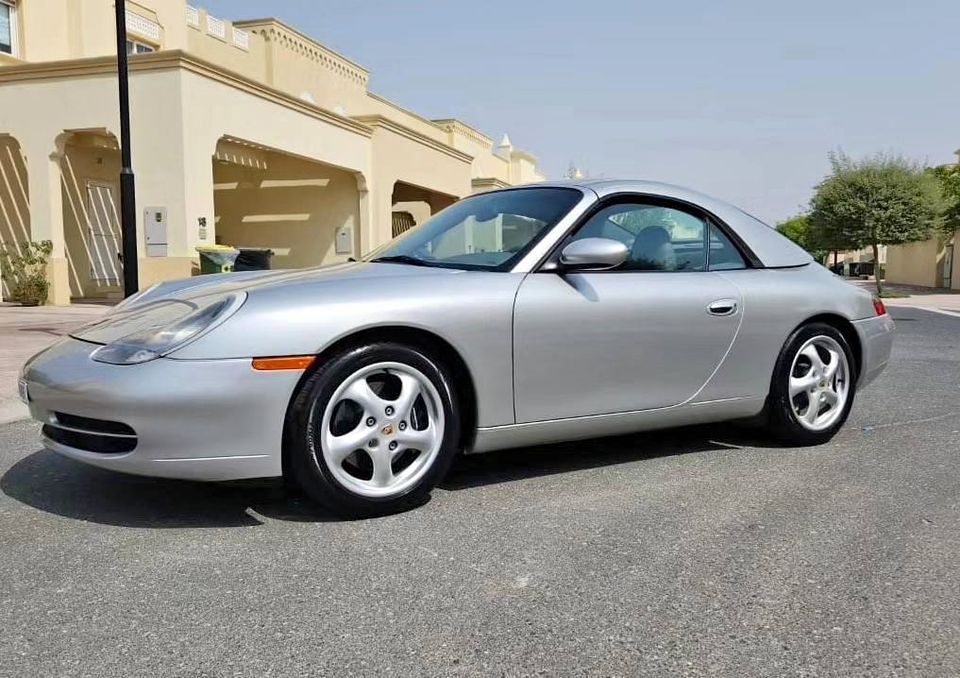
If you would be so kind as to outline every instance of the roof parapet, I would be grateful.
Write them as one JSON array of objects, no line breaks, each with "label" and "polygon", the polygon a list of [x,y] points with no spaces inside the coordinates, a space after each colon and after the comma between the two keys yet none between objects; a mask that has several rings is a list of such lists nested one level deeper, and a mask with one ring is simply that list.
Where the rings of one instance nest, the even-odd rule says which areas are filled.
[{"label": "roof parapet", "polygon": [[275,18],[264,18],[238,21],[232,22],[234,26],[258,34],[266,41],[275,43],[296,52],[320,65],[336,72],[365,88],[369,80],[369,71],[349,59],[289,25]]}]

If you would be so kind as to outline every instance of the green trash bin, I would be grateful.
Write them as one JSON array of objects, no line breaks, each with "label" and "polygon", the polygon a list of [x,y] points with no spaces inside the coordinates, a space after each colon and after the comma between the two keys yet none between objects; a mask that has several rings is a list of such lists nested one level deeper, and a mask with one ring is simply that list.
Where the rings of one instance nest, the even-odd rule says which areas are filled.
[{"label": "green trash bin", "polygon": [[210,245],[206,246],[198,246],[196,249],[200,256],[200,274],[210,274],[232,272],[234,269],[234,263],[240,253],[239,250],[232,247],[221,245]]}]

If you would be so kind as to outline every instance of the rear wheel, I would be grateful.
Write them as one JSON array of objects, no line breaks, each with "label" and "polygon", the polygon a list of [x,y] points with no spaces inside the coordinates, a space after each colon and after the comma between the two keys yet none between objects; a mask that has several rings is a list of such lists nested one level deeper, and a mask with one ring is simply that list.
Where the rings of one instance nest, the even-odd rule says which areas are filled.
[{"label": "rear wheel", "polygon": [[856,387],[856,377],[852,352],[842,333],[832,326],[824,323],[811,323],[796,330],[787,341],[779,356],[772,380],[768,406],[770,431],[777,437],[788,444],[813,445],[828,441],[844,424],[852,406]]},{"label": "rear wheel", "polygon": [[385,342],[356,347],[326,360],[305,382],[291,406],[287,440],[291,469],[297,482],[311,498],[337,514],[353,517],[364,517],[401,511],[425,502],[435,484],[441,480],[457,452],[460,424],[449,374],[444,366],[416,348]]}]

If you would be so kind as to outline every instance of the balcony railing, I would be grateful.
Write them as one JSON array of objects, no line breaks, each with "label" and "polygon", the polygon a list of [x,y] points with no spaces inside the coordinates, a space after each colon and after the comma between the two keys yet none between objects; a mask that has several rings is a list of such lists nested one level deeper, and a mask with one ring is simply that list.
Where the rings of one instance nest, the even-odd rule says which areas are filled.
[{"label": "balcony railing", "polygon": [[140,35],[156,43],[160,43],[161,31],[160,25],[153,21],[128,10],[126,13],[126,23],[129,31]]},{"label": "balcony railing", "polygon": [[200,24],[200,13],[198,8],[191,5],[186,5],[186,20],[188,25],[199,28]]},{"label": "balcony railing", "polygon": [[207,17],[207,33],[222,40],[226,40],[226,23],[222,20],[209,15]]},{"label": "balcony railing", "polygon": [[233,39],[233,44],[237,47],[244,50],[249,50],[250,34],[246,31],[235,27],[232,29]]}]

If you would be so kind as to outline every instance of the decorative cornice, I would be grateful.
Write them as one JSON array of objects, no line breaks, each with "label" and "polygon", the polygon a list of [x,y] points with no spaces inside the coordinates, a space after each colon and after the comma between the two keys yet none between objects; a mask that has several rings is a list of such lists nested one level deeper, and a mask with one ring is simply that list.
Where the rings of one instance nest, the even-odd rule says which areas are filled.
[{"label": "decorative cornice", "polygon": [[275,43],[300,55],[352,81],[356,84],[365,87],[369,79],[369,73],[366,69],[287,24],[274,18],[238,21],[232,24],[259,35],[266,41]]},{"label": "decorative cornice", "polygon": [[495,177],[488,177],[484,178],[476,178],[472,179],[471,184],[474,189],[479,189],[492,190],[509,187],[511,184]]},{"label": "decorative cornice", "polygon": [[473,156],[445,144],[379,114],[354,116],[354,120],[370,127],[380,127],[416,142],[422,144],[463,162],[469,163],[473,162]]},{"label": "decorative cornice", "polygon": [[528,152],[521,150],[514,150],[511,155],[516,158],[528,161],[535,166],[538,162],[538,158]]},{"label": "decorative cornice", "polygon": [[368,91],[367,96],[372,99],[383,104],[412,117],[421,122],[431,127],[435,128],[439,132],[445,131],[433,121],[426,118],[413,111],[402,106],[384,97],[373,92]]},{"label": "decorative cornice", "polygon": [[[0,67],[0,83],[28,80],[36,80],[117,73],[116,57],[91,57],[80,59],[39,62],[18,62]],[[132,57],[129,62],[131,71],[138,57]]]},{"label": "decorative cornice", "polygon": [[457,119],[438,119],[430,121],[450,133],[457,133],[472,139],[481,145],[492,148],[494,140],[477,129]]},{"label": "decorative cornice", "polygon": [[[367,137],[372,136],[372,130],[363,124],[285,93],[244,76],[179,50],[171,50],[137,55],[130,58],[129,68],[132,73],[168,70],[180,68],[299,112],[357,134]],[[19,64],[0,67],[0,85],[5,83],[116,74],[116,59],[108,56],[70,60]]]}]

